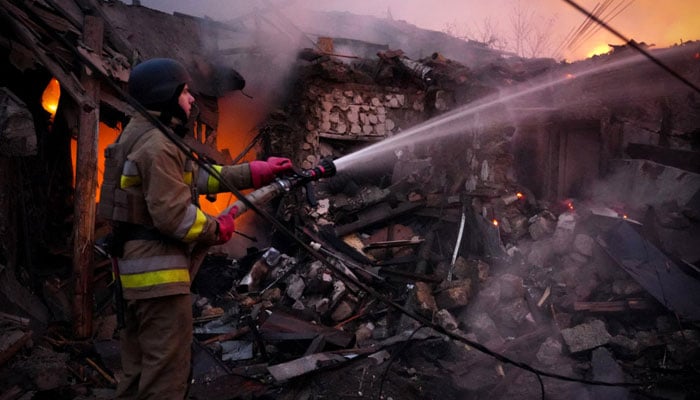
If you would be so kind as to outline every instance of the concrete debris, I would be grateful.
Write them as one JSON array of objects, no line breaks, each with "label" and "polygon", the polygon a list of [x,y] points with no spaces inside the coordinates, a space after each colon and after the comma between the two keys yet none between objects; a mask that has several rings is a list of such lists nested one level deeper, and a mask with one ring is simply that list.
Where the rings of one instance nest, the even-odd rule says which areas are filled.
[{"label": "concrete debris", "polygon": [[544,238],[552,234],[556,226],[556,221],[553,216],[550,212],[546,212],[537,215],[530,218],[529,223],[529,232],[531,236],[534,240],[539,240]]},{"label": "concrete debris", "polygon": [[594,249],[595,243],[594,239],[587,235],[583,234],[577,234],[574,238],[573,245],[574,249],[583,256],[592,257]]},{"label": "concrete debris", "polygon": [[463,279],[460,280],[445,282],[438,288],[435,294],[435,303],[441,308],[452,310],[468,305],[472,292],[472,283],[470,279]]},{"label": "concrete debris", "polygon": [[541,345],[537,352],[536,358],[540,365],[545,366],[552,366],[559,362],[563,354],[562,349],[562,343],[555,339],[550,337],[544,342]]},{"label": "concrete debris", "polygon": [[606,344],[610,342],[611,336],[606,329],[605,323],[597,319],[592,321],[569,328],[561,330],[562,337],[570,352],[575,353],[593,349]]}]

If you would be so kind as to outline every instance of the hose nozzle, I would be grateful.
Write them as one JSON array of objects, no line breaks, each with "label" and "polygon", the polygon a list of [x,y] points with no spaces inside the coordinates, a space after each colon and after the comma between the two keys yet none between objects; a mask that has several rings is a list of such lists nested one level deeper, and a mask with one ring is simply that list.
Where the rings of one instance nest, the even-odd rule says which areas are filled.
[{"label": "hose nozzle", "polygon": [[276,181],[279,184],[287,191],[288,191],[296,187],[304,186],[313,181],[317,181],[321,179],[335,175],[336,171],[336,167],[331,158],[325,158],[320,161],[318,165],[309,169],[295,170],[293,174],[288,175],[281,178]]},{"label": "hose nozzle", "polygon": [[331,158],[329,157],[327,158],[323,158],[316,167],[302,171],[300,175],[302,176],[305,181],[313,181],[318,180],[325,177],[330,177],[336,174],[336,167]]}]

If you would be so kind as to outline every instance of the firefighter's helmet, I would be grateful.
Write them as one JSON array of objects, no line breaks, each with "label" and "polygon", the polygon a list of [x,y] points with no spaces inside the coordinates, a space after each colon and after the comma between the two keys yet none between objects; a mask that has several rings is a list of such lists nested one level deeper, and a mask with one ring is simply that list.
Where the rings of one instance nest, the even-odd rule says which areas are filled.
[{"label": "firefighter's helmet", "polygon": [[131,71],[128,83],[128,88],[129,94],[147,108],[158,110],[167,104],[171,103],[185,84],[189,84],[191,81],[190,75],[182,64],[175,60],[167,58],[155,58],[143,62],[135,66]]}]

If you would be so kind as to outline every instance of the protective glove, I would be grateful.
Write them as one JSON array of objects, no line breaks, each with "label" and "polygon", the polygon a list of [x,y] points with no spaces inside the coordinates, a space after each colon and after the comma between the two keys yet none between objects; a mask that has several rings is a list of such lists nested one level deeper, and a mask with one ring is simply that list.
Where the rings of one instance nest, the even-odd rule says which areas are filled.
[{"label": "protective glove", "polygon": [[217,223],[217,228],[218,236],[216,244],[222,244],[228,242],[231,238],[235,230],[235,226],[234,219],[238,211],[238,207],[234,206],[227,213],[219,215],[216,219]]},{"label": "protective glove", "polygon": [[253,187],[257,189],[272,182],[277,175],[281,173],[292,169],[293,165],[290,159],[279,157],[270,157],[265,161],[260,161],[258,160],[249,162],[249,166],[252,180]]}]

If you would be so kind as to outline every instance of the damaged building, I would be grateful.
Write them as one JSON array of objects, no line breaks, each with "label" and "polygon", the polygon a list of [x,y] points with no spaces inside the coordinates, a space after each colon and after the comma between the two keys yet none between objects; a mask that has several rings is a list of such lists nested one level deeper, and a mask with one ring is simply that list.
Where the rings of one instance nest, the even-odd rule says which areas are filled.
[{"label": "damaged building", "polygon": [[[111,263],[99,244],[109,227],[94,214],[103,149],[138,110],[122,94],[131,67],[142,60],[160,55],[179,59],[190,69],[199,112],[188,145],[207,158],[225,164],[274,155],[289,157],[302,172],[331,161],[336,173],[274,194],[239,218],[234,243],[211,248],[192,284],[194,314],[192,399],[439,398],[449,399],[496,398],[697,398],[700,342],[700,174],[700,43],[648,50],[657,64],[629,45],[576,63],[518,57],[393,20],[330,14],[323,24],[304,26],[273,7],[227,22],[159,12],[139,5],[89,0],[0,1],[2,68],[0,167],[4,177],[0,191],[0,349],[1,399],[110,398],[120,377],[119,339],[112,293]],[[325,24],[340,29],[369,23],[380,24],[388,36],[334,35]],[[221,195],[201,201],[211,213],[220,212],[237,199]],[[301,46],[289,49],[289,38],[302,34]]]}]

